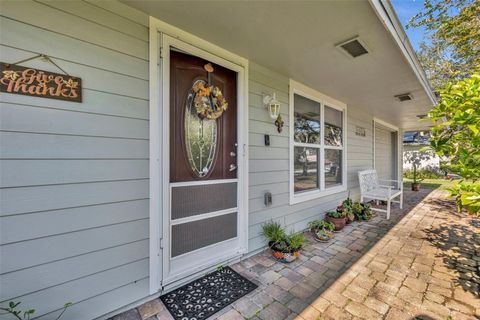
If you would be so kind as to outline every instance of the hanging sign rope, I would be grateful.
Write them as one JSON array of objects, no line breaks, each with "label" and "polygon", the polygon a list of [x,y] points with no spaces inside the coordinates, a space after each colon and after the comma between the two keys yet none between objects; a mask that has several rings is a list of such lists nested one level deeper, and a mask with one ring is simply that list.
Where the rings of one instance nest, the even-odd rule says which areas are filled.
[{"label": "hanging sign rope", "polygon": [[214,69],[211,63],[204,64],[204,68],[207,72],[207,82],[203,81],[196,81],[192,88],[195,93],[194,104],[198,115],[200,119],[216,120],[218,118],[227,110],[228,104],[221,91],[220,88],[211,84],[211,74],[213,73]]},{"label": "hanging sign rope", "polygon": [[[71,76],[59,66],[49,57],[40,53],[39,55],[19,61],[13,64],[0,62],[0,92],[25,95],[39,97],[57,99],[75,102],[82,102],[82,83],[80,78]],[[45,61],[51,63],[64,74],[60,74],[34,68],[29,68],[18,65],[37,58],[41,58]]]}]

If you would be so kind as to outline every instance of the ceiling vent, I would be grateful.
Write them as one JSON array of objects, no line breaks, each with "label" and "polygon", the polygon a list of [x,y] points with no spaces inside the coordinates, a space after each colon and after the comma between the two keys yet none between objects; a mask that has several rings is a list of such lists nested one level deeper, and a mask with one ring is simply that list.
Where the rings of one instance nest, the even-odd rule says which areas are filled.
[{"label": "ceiling vent", "polygon": [[355,58],[368,53],[369,52],[366,48],[363,42],[357,37],[352,39],[351,39],[336,45],[340,48],[340,49],[352,57]]},{"label": "ceiling vent", "polygon": [[397,98],[400,102],[403,102],[413,100],[413,98],[411,94],[409,93],[406,93],[402,94],[396,95],[393,97]]}]

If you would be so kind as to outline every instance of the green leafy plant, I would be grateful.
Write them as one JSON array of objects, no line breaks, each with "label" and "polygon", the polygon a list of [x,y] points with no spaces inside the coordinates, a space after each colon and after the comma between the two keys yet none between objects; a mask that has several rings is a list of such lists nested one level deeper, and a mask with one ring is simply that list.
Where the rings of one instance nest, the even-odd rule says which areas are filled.
[{"label": "green leafy plant", "polygon": [[363,206],[358,202],[354,202],[352,206],[352,210],[354,215],[357,220],[362,220],[361,217],[363,213]]},{"label": "green leafy plant", "polygon": [[296,251],[300,249],[302,249],[301,248],[305,242],[305,236],[302,234],[304,233],[291,233],[287,238],[288,248],[289,246],[290,251]]},{"label": "green leafy plant", "polygon": [[352,210],[350,210],[346,213],[346,217],[348,221],[349,222],[353,222],[355,220],[355,216]]},{"label": "green leafy plant", "polygon": [[468,213],[480,216],[480,208],[478,201],[480,194],[479,180],[480,176],[480,74],[473,74],[470,78],[466,78],[455,83],[449,83],[440,93],[440,102],[428,114],[434,125],[431,130],[431,136],[430,147],[441,157],[447,158],[450,162],[449,169],[463,178],[456,187],[450,189],[451,195],[456,197],[458,210],[465,208]]},{"label": "green leafy plant", "polygon": [[361,203],[362,209],[362,217],[361,215],[362,220],[369,220],[371,219],[373,215],[373,210],[372,212],[371,205],[368,203]]},{"label": "green leafy plant", "polygon": [[269,243],[270,248],[276,251],[285,252],[291,252],[299,250],[305,241],[304,235],[301,233],[292,233],[289,235],[287,235],[281,225],[277,222],[272,221],[263,225],[261,234],[266,238]]},{"label": "green leafy plant", "polygon": [[[22,302],[18,302],[10,301],[7,307],[0,307],[0,311],[4,311],[0,315],[4,314],[8,314],[13,316],[15,319],[20,320],[29,320],[34,315],[35,311],[34,309],[28,309],[23,311],[18,309],[18,308],[21,303]],[[57,320],[59,320],[63,315],[68,307],[70,307],[73,303],[69,302],[64,304],[62,311],[56,319]]]},{"label": "green leafy plant", "polygon": [[333,231],[335,227],[334,226],[332,223],[324,220],[316,220],[312,221],[308,224],[310,229],[310,230],[314,231],[325,230]]},{"label": "green leafy plant", "polygon": [[458,211],[464,208],[468,211],[467,212],[480,218],[480,184],[470,184],[460,183],[449,189],[450,195],[455,197],[456,202]]},{"label": "green leafy plant", "polygon": [[285,239],[286,235],[285,232],[280,224],[281,223],[271,221],[271,222],[267,223],[263,225],[261,234],[270,242],[275,244],[280,242]]},{"label": "green leafy plant", "polygon": [[349,197],[343,201],[342,204],[343,208],[349,210],[347,209],[351,209],[353,205],[353,200]]},{"label": "green leafy plant", "polygon": [[355,215],[355,219],[360,220],[367,220],[371,219],[372,215],[372,212],[371,207],[369,203],[366,203],[354,202],[352,206],[352,210],[354,215]]},{"label": "green leafy plant", "polygon": [[331,210],[326,213],[329,217],[333,218],[337,218],[337,219],[341,218],[345,218],[345,213],[342,211],[335,210]]}]

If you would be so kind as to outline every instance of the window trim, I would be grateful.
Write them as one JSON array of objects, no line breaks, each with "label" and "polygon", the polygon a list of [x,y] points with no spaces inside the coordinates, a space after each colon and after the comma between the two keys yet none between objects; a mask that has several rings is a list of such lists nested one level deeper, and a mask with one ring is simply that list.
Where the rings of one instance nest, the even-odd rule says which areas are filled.
[{"label": "window trim", "polygon": [[[337,193],[347,191],[347,105],[340,101],[332,98],[296,81],[290,79],[289,88],[289,201],[291,205]],[[316,161],[320,161],[319,170],[319,184],[320,188],[295,194],[294,189],[294,147],[302,144],[294,141],[294,94],[302,95],[301,96],[316,102],[320,103],[320,112],[321,122],[319,154],[320,158]],[[324,145],[324,109],[325,105],[331,108],[341,111],[343,124],[342,129],[342,135],[343,147],[337,147],[333,146],[329,147]],[[324,149],[329,149],[342,150],[342,184],[338,186],[325,189]],[[311,144],[305,144],[306,147],[311,146]]]}]

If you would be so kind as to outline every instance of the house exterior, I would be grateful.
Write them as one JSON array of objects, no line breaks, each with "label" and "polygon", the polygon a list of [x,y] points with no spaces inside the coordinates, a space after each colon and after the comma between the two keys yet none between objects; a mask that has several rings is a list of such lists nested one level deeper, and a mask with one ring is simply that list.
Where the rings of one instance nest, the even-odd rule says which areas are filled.
[{"label": "house exterior", "polygon": [[[405,152],[422,152],[422,149],[429,145],[430,135],[423,132],[405,132],[403,140],[403,151],[405,156]],[[428,159],[421,159],[419,168],[425,168],[430,169],[436,171],[440,174],[440,157],[434,153],[431,153]],[[407,161],[404,155],[403,164],[403,170],[413,170],[413,165]]]},{"label": "house exterior", "polygon": [[[74,302],[68,311],[68,319],[105,318],[153,298],[217,267],[239,260],[266,248],[259,233],[263,223],[274,219],[290,230],[299,231],[348,196],[359,198],[357,171],[374,167],[383,178],[401,178],[402,135],[405,130],[423,129],[416,116],[425,113],[436,100],[388,0],[344,2],[221,2],[215,3],[163,1],[39,1],[4,1],[0,3],[0,61],[12,64],[44,53],[56,64],[38,58],[18,64],[30,68],[75,76],[82,79],[82,103],[1,92],[0,141],[1,150],[0,183],[0,302],[21,301],[24,306],[34,308],[39,319],[55,319],[65,302]],[[199,85],[220,88],[229,107],[215,120],[201,121],[195,102]],[[278,101],[284,125],[280,133],[266,106]],[[409,93],[412,100],[401,102],[395,96]]]}]

